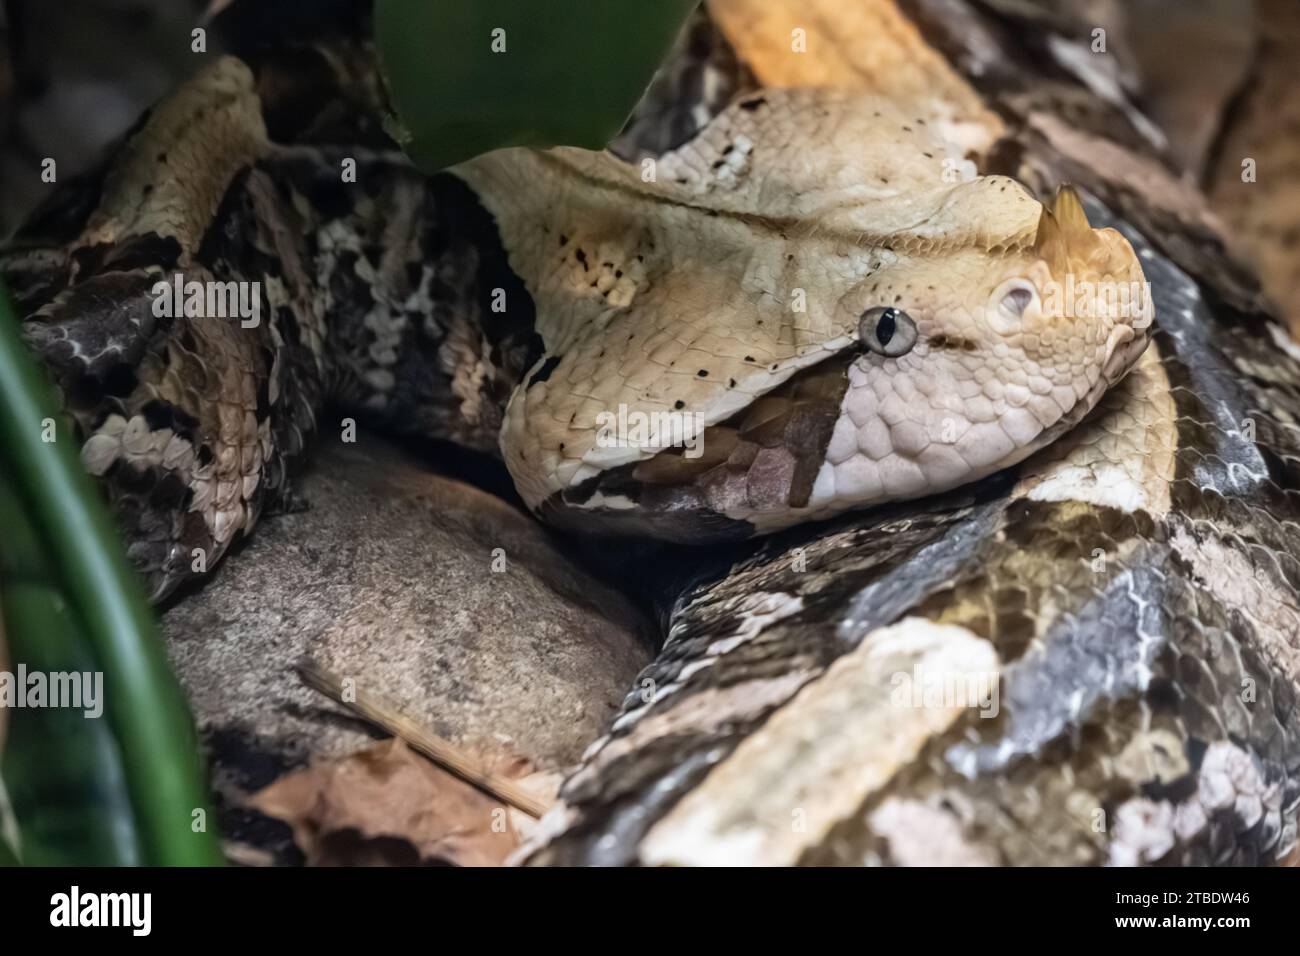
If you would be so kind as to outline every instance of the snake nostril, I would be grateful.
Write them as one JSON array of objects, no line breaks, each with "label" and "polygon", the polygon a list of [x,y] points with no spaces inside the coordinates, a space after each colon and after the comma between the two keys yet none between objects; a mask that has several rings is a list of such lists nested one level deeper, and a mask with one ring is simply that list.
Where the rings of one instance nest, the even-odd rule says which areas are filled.
[{"label": "snake nostril", "polygon": [[1003,301],[1009,310],[1022,315],[1032,301],[1033,293],[1030,289],[1023,287],[1017,287],[1008,291]]}]

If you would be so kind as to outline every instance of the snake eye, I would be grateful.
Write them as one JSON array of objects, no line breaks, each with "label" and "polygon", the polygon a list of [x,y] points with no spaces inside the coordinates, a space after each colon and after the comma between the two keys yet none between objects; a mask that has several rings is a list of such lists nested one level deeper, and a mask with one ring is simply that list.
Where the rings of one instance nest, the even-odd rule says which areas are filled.
[{"label": "snake eye", "polygon": [[863,313],[860,320],[858,333],[861,343],[872,351],[887,357],[898,357],[910,351],[916,343],[917,331],[914,321],[904,312],[892,307],[874,307]]}]

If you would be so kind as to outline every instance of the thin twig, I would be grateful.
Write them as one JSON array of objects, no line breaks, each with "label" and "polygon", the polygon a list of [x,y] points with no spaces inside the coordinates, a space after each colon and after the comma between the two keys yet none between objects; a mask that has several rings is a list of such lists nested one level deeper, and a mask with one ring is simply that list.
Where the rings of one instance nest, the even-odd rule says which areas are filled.
[{"label": "thin twig", "polygon": [[354,700],[344,699],[342,682],[339,678],[312,665],[299,664],[298,673],[306,684],[352,710],[360,716],[407,742],[411,747],[472,785],[535,818],[539,818],[551,809],[550,804],[527,792],[510,779],[488,772],[472,757],[446,740],[435,735],[386,703],[357,691],[353,694]]}]

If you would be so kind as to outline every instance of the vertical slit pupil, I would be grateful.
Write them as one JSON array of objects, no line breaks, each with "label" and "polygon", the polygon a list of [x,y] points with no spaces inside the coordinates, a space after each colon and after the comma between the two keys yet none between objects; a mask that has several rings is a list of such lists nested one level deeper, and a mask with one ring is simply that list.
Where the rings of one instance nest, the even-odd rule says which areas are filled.
[{"label": "vertical slit pupil", "polygon": [[878,321],[876,328],[876,336],[879,343],[883,346],[888,345],[896,330],[895,309],[886,309]]}]

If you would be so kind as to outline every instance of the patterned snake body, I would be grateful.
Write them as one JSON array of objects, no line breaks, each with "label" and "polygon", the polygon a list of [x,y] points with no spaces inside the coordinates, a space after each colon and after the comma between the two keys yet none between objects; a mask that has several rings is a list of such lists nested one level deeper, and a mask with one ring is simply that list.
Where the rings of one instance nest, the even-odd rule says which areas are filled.
[{"label": "patterned snake body", "polygon": [[[379,132],[368,70],[325,56],[312,71],[222,58],[159,106],[98,173],[61,189],[0,257],[35,350],[52,372],[156,598],[211,567],[268,508],[291,505],[290,474],[328,410],[503,455],[524,500],[546,518],[576,529],[687,539],[742,537],[800,524],[721,564],[707,557],[671,609],[667,646],[611,731],[567,785],[536,862],[1122,862],[1274,859],[1293,846],[1300,782],[1296,505],[1298,380],[1268,371],[1276,347],[1260,325],[1233,339],[1208,311],[1195,284],[1130,228],[1065,192],[1045,207],[1007,176],[972,176],[940,133],[882,101],[832,91],[772,90],[712,105],[703,124],[643,110],[623,145],[634,160],[572,150],[499,152],[432,178],[413,172]],[[259,282],[263,322],[154,313],[155,285],[179,272],[187,279]],[[1145,279],[1154,285],[1159,328],[1149,350],[1149,311],[1062,314],[1047,294],[1068,277],[1127,286]],[[923,705],[933,672],[1000,687],[997,706]],[[820,529],[806,521],[889,500],[902,502]],[[340,179],[343,160],[356,160],[356,183]],[[609,416],[628,432],[605,441]]]}]

